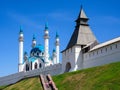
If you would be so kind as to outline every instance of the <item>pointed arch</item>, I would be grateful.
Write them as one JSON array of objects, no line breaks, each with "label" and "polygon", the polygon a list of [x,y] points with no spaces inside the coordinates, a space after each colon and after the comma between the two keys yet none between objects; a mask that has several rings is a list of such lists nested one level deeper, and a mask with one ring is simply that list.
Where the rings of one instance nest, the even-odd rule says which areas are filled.
[{"label": "pointed arch", "polygon": [[34,65],[34,69],[37,69],[38,66],[36,62]]}]

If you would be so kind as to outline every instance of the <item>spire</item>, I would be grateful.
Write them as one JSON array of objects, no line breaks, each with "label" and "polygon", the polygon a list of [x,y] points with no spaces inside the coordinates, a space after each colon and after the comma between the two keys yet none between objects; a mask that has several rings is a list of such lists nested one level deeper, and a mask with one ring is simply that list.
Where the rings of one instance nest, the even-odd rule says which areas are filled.
[{"label": "spire", "polygon": [[45,25],[45,30],[48,30],[48,22],[46,22]]},{"label": "spire", "polygon": [[20,32],[18,33],[22,34],[23,32],[22,28],[21,27],[20,25]]},{"label": "spire", "polygon": [[89,19],[86,15],[84,11],[82,5],[77,19],[75,22],[76,22],[76,27],[79,27],[80,25],[84,25],[88,26],[88,23],[87,23]]},{"label": "spire", "polygon": [[57,50],[53,49],[53,53],[57,52],[55,51]]},{"label": "spire", "polygon": [[59,36],[57,32],[56,33],[56,38],[59,38]]},{"label": "spire", "polygon": [[92,42],[97,41],[96,38],[90,28],[87,22],[88,20],[88,19],[82,7],[81,8],[80,12],[76,21],[76,26],[74,31],[68,44],[65,50],[66,50],[76,45],[83,45],[81,46],[87,45],[87,44]]},{"label": "spire", "polygon": [[26,51],[25,50],[24,55],[28,55]]},{"label": "spire", "polygon": [[36,40],[35,34],[33,34],[33,40]]},{"label": "spire", "polygon": [[85,13],[81,4],[81,8],[78,16],[78,20],[80,18],[88,19],[88,18]]}]

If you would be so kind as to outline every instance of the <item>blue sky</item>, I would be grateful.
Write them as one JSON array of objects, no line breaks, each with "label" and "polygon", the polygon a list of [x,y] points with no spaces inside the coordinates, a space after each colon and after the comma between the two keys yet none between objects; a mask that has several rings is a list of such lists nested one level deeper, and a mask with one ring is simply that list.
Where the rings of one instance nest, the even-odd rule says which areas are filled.
[{"label": "blue sky", "polygon": [[20,26],[22,27],[24,34],[24,51],[25,51],[29,52],[31,48],[31,43],[33,34],[35,34],[37,41],[38,44],[40,44],[44,45],[44,41],[43,37],[44,33],[44,28],[45,22],[48,22],[49,26],[50,38],[50,52],[53,50],[56,31],[59,33],[60,37],[60,46],[61,44],[60,50],[62,51],[66,46],[69,41],[70,38],[75,26],[75,21],[79,13],[81,4],[82,4],[84,10],[89,18],[90,18],[89,23],[92,30],[96,36],[99,42],[104,42],[106,41],[120,36],[120,4],[119,6],[120,1],[118,0],[0,0],[0,51],[0,64],[1,62],[0,69],[0,77],[3,76],[18,72],[18,38]]}]

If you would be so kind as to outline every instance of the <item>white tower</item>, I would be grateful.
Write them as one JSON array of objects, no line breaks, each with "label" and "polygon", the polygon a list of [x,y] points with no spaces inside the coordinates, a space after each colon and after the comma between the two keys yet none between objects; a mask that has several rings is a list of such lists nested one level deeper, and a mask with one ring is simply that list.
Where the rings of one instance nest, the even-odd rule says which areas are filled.
[{"label": "white tower", "polygon": [[57,64],[56,52],[54,48],[53,50],[53,52],[52,56],[53,60],[53,64]]},{"label": "white tower", "polygon": [[48,24],[46,22],[45,26],[44,35],[44,42],[45,50],[45,54],[44,52],[45,58],[46,66],[49,65],[49,37]]},{"label": "white tower", "polygon": [[22,62],[23,64],[23,32],[20,27],[19,38],[19,63],[18,70],[19,72],[23,71]]},{"label": "white tower", "polygon": [[57,32],[56,34],[56,42],[55,43],[56,47],[56,51],[57,59],[56,57],[57,61],[56,63],[59,63],[59,47],[60,49],[59,44],[59,36]]},{"label": "white tower", "polygon": [[33,49],[36,45],[36,40],[35,35],[33,35],[32,43],[32,47]]}]

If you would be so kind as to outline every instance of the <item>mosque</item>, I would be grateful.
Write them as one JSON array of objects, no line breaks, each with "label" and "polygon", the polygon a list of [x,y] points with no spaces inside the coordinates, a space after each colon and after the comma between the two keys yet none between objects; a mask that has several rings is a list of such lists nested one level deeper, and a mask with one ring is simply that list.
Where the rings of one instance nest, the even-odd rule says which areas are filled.
[{"label": "mosque", "polygon": [[[53,49],[53,53],[51,57],[49,54],[49,34],[48,25],[46,22],[45,26],[44,35],[44,46],[40,44],[37,45],[36,42],[35,34],[34,36],[33,34],[32,45],[31,44],[32,48],[30,52],[30,53],[29,57],[27,52],[25,52],[23,50],[24,42],[24,38],[22,29],[20,27],[19,38],[19,67],[18,65],[19,72],[26,71],[34,70],[35,69],[39,69],[39,68],[41,69],[46,67],[52,65],[59,63],[59,35],[56,33],[55,45],[56,49]],[[23,55],[23,51],[24,53]]]}]

